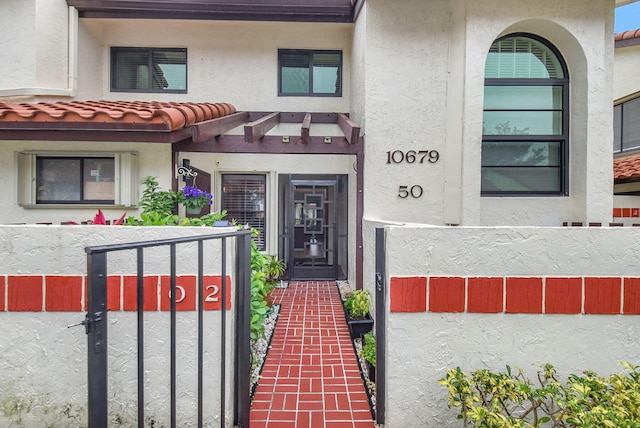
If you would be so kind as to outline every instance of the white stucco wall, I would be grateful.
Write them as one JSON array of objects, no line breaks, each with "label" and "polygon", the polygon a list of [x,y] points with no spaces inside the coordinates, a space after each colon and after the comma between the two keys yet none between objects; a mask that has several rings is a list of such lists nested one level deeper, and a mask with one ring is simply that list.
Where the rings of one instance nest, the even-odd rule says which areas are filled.
[{"label": "white stucco wall", "polygon": [[[87,415],[87,339],[83,327],[66,328],[85,319],[83,312],[0,312],[0,320],[4,333],[0,338],[0,426],[33,427],[86,427]],[[4,255],[0,273],[4,285],[6,275],[86,275],[85,246],[132,242],[223,232],[229,232],[229,228],[69,226],[1,226],[0,231],[0,253]],[[109,414],[112,426],[133,426],[137,424],[136,393],[137,325],[135,312],[108,311],[109,344]],[[170,418],[169,407],[169,312],[145,311],[145,414],[148,425],[167,426]],[[197,313],[190,311],[177,314],[177,356],[178,422],[187,426],[196,424],[197,370]],[[221,320],[220,311],[205,311],[204,324],[206,341],[204,353],[204,397],[209,404],[205,410],[206,426],[220,426],[220,342]],[[232,292],[233,309],[227,312],[227,416],[229,425],[233,417],[229,412],[233,378],[230,368],[233,355],[235,297]],[[169,273],[168,248],[158,248],[145,251],[145,273]],[[135,255],[130,252],[112,253],[108,258],[108,274],[135,274]],[[197,272],[195,244],[178,245],[178,275]],[[205,274],[220,274],[220,244],[205,243]],[[227,272],[233,277],[235,261],[231,255],[228,260]],[[233,240],[228,240],[228,250],[232,255],[235,247]]]},{"label": "white stucco wall", "polygon": [[[523,3],[518,1],[445,1],[427,2],[413,1],[389,2],[373,0],[365,3],[366,45],[365,63],[369,65],[366,75],[366,149],[365,212],[373,218],[438,224],[458,222],[467,225],[559,225],[564,221],[611,222],[612,197],[611,144],[612,139],[611,94],[613,3],[605,0],[586,3],[577,1]],[[566,197],[504,198],[480,197],[480,173],[484,64],[490,44],[500,36],[518,31],[535,33],[548,39],[558,47],[568,64],[571,82],[570,175],[570,195]],[[434,164],[387,164],[387,151],[434,150],[441,152],[440,160]],[[399,186],[421,185],[424,191],[422,198],[398,198]],[[398,203],[380,204],[381,199]]]},{"label": "white stucco wall", "polygon": [[[388,426],[457,427],[456,412],[447,408],[446,389],[437,383],[449,368],[461,367],[467,373],[483,368],[502,371],[507,365],[523,368],[529,377],[534,377],[539,364],[552,363],[562,378],[591,369],[604,376],[623,371],[620,361],[636,362],[639,348],[640,315],[590,315],[440,313],[429,312],[409,313],[387,312],[386,336],[387,362],[387,390],[386,421]],[[640,276],[637,266],[639,251],[636,244],[640,238],[640,228],[507,228],[499,227],[477,228],[467,227],[447,228],[412,225],[386,225],[386,278],[408,276],[461,276],[465,277],[520,276],[524,277],[583,276],[603,277]],[[368,242],[372,239],[373,227],[383,225],[366,222]]]},{"label": "white stucco wall", "polygon": [[[0,203],[3,208],[0,214],[0,224],[29,223],[51,222],[55,224],[67,221],[73,221],[80,222],[93,219],[99,207],[74,208],[69,206],[54,208],[42,207],[24,208],[18,205],[18,189],[17,152],[35,151],[39,153],[54,152],[63,152],[72,153],[129,151],[138,153],[138,177],[141,179],[149,175],[157,177],[161,189],[171,189],[171,176],[166,172],[172,170],[171,148],[169,144],[100,142],[100,143],[28,141],[15,141],[5,142],[0,146],[0,178],[3,184],[3,189],[0,193]],[[130,215],[137,215],[137,208],[100,206],[108,220],[118,219],[125,211]],[[144,188],[140,185],[140,195]]]},{"label": "white stucco wall", "polygon": [[[350,24],[276,23],[226,21],[132,20],[94,20],[81,26],[81,38],[89,27],[100,26],[102,71],[104,76],[109,76],[109,47],[114,46],[157,47],[186,47],[188,62],[188,94],[151,94],[110,92],[108,77],[101,80],[102,94],[105,99],[142,100],[157,100],[160,95],[164,101],[227,102],[244,111],[308,111],[349,112],[351,29]],[[277,75],[277,52],[279,48],[308,49],[326,49],[343,50],[343,97],[278,97]],[[79,81],[91,80],[81,59]]]},{"label": "white stucco wall", "polygon": [[640,55],[640,45],[621,48],[616,48],[614,52],[615,61],[614,64],[614,81],[613,100],[615,101],[640,92],[640,82],[636,79],[632,77],[637,74],[638,64],[638,58]]}]

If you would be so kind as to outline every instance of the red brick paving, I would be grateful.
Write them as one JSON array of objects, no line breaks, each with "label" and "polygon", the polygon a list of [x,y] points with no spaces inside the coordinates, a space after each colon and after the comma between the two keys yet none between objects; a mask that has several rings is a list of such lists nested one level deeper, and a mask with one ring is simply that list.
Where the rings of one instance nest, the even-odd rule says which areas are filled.
[{"label": "red brick paving", "polygon": [[324,281],[292,282],[287,289],[274,289],[274,303],[281,304],[280,313],[259,383],[256,390],[250,413],[251,428],[273,427],[282,428],[292,427],[299,428],[373,428],[374,424],[346,323],[338,290],[334,282]]}]

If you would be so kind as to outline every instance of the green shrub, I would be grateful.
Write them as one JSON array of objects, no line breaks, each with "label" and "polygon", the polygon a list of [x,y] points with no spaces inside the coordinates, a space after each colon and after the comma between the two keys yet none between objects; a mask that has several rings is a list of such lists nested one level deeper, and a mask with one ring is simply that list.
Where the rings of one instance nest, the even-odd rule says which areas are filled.
[{"label": "green shrub", "polygon": [[362,355],[365,360],[370,364],[375,367],[376,365],[376,339],[372,332],[364,334],[364,341],[362,349]]},{"label": "green shrub", "polygon": [[355,290],[352,296],[351,296],[344,301],[344,305],[347,311],[352,318],[362,319],[366,317],[369,312],[370,304],[370,295],[369,291]]},{"label": "green shrub", "polygon": [[172,190],[159,190],[159,184],[155,177],[151,176],[146,176],[140,183],[145,186],[140,202],[140,206],[142,209],[142,213],[147,213],[152,212],[157,213],[162,216],[166,216],[175,213],[180,198],[179,193]]},{"label": "green shrub", "polygon": [[537,427],[577,427],[594,428],[599,427],[622,428],[640,427],[640,366],[622,363],[629,373],[611,375],[608,379],[586,370],[582,376],[570,375],[564,384],[558,380],[556,371],[552,365],[546,364],[538,372],[535,382],[528,379],[519,368],[515,374],[508,365],[505,373],[495,373],[488,370],[480,370],[473,372],[470,377],[459,368],[448,370],[445,378],[438,381],[448,388],[448,406],[461,408],[457,419],[462,419],[463,426],[490,428]]}]

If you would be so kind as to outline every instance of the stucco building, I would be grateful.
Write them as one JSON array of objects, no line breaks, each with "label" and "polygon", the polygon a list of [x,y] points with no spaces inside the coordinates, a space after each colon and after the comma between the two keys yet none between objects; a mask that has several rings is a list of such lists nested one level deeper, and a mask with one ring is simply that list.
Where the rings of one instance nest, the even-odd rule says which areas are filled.
[{"label": "stucco building", "polygon": [[[186,183],[178,170],[182,165],[198,172],[196,186],[214,193],[213,211],[228,210],[235,218],[262,230],[261,249],[287,261],[290,277],[342,279],[372,291],[375,262],[374,227],[387,227],[399,233],[392,242],[386,271],[391,283],[389,329],[389,362],[400,372],[388,374],[388,391],[405,385],[408,392],[389,397],[388,418],[399,426],[446,426],[437,401],[424,407],[418,400],[436,393],[402,371],[415,362],[421,378],[432,378],[463,353],[465,361],[476,365],[488,340],[485,332],[465,343],[466,326],[478,322],[478,313],[492,313],[487,324],[497,332],[516,314],[534,339],[518,348],[514,359],[524,358],[533,344],[554,339],[557,318],[550,320],[546,276],[580,277],[579,292],[558,292],[580,308],[555,312],[589,327],[584,335],[611,340],[617,336],[586,313],[629,314],[638,312],[637,298],[614,283],[618,303],[590,312],[584,277],[636,275],[631,266],[615,273],[606,263],[620,232],[606,227],[614,221],[614,208],[633,207],[636,200],[614,200],[613,154],[614,100],[624,102],[639,89],[614,85],[614,71],[627,64],[621,49],[614,66],[613,8],[631,1],[407,0],[370,0],[209,2],[53,0],[4,0],[0,5],[0,30],[6,45],[0,56],[0,133],[1,223],[58,223],[91,219],[99,207],[110,219],[137,214],[141,178],[156,175],[162,187],[179,189]],[[471,278],[500,280],[479,283],[494,291],[490,306],[472,307]],[[433,351],[424,342],[407,351],[411,336],[423,338],[434,329],[443,333],[430,342],[441,349]],[[535,277],[533,282],[513,285],[521,294],[513,304],[507,276]],[[596,231],[555,228],[572,222],[604,226]],[[595,241],[610,243],[582,257],[571,256]],[[426,312],[409,328],[407,315],[393,312]],[[611,321],[621,336],[630,330],[628,324]],[[504,334],[514,344],[523,337],[516,330]],[[606,253],[604,266],[592,263],[591,256]],[[615,356],[594,361],[609,370]],[[433,277],[455,277],[454,282],[431,282]],[[591,364],[594,360],[585,352],[578,363]],[[489,353],[510,353],[496,345]],[[620,353],[632,353],[632,341]],[[406,300],[418,289],[418,299]]]}]

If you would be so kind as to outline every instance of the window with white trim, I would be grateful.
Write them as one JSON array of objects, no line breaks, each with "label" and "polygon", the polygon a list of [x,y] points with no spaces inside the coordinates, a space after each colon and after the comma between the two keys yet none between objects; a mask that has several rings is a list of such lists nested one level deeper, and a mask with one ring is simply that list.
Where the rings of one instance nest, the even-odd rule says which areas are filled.
[{"label": "window with white trim", "polygon": [[260,232],[258,236],[253,238],[260,250],[266,250],[266,175],[262,174],[222,174],[222,183],[221,210],[227,210],[227,218],[233,219],[241,224],[248,225]]},{"label": "window with white trim", "polygon": [[482,149],[481,190],[483,196],[539,195],[568,195],[568,113],[569,81],[566,66],[556,48],[543,38],[528,34],[514,34],[496,40],[491,47],[485,64],[485,82]]},{"label": "window with white trim", "polygon": [[18,194],[19,204],[23,206],[44,206],[103,205],[134,206],[138,204],[137,154],[129,152],[111,153],[22,152],[18,154],[18,165],[19,183]]}]

